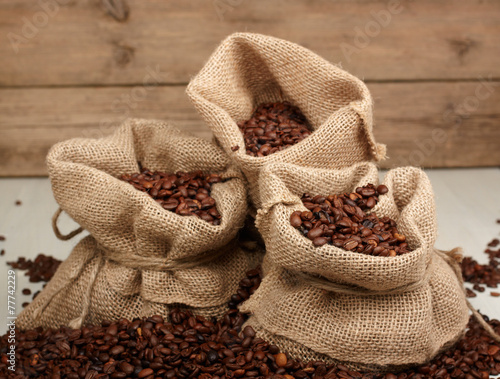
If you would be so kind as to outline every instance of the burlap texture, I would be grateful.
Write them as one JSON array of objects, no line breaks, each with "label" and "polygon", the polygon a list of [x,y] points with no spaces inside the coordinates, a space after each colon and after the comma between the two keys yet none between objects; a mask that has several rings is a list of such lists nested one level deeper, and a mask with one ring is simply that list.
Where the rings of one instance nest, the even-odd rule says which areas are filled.
[{"label": "burlap texture", "polygon": [[[194,308],[196,313],[210,316],[222,314],[230,297],[236,290],[245,272],[257,264],[258,257],[242,250],[236,242],[237,233],[243,225],[247,212],[247,194],[243,175],[229,160],[222,150],[209,142],[183,133],[160,121],[133,119],[126,121],[113,135],[100,139],[74,139],[54,145],[47,158],[50,177],[55,198],[63,210],[92,235],[82,240],[48,285],[29,307],[20,315],[18,322],[21,329],[35,326],[56,327],[62,324],[77,326],[83,323],[98,323],[104,319],[129,318],[156,313],[166,315],[172,303]],[[213,185],[211,194],[222,217],[220,226],[215,226],[194,216],[181,216],[165,210],[151,197],[118,178],[121,174],[139,172],[139,163],[148,169],[168,172],[202,170],[207,173],[218,173],[225,181]]]},{"label": "burlap texture", "polygon": [[266,244],[267,255],[263,265],[264,279],[255,294],[240,307],[241,311],[252,313],[248,323],[253,326],[261,337],[270,340],[295,357],[345,363],[352,367],[380,370],[424,363],[457,340],[462,334],[469,318],[468,309],[456,262],[450,255],[433,249],[437,231],[433,193],[429,180],[423,171],[412,167],[394,169],[388,172],[384,181],[389,190],[373,210],[378,216],[389,216],[397,222],[399,231],[407,237],[411,252],[397,257],[378,257],[348,251],[329,245],[314,247],[311,241],[290,225],[290,215],[297,210],[306,210],[299,198],[306,191],[314,196],[354,191],[356,187],[371,183],[378,184],[376,168],[371,162],[339,170],[311,170],[288,164],[276,164],[268,166],[261,172],[260,183],[263,208],[257,214],[257,224]]},{"label": "burlap texture", "polygon": [[[385,155],[385,146],[376,143],[373,136],[372,100],[369,91],[363,82],[308,50],[294,43],[263,35],[247,33],[236,33],[224,40],[198,74],[188,85],[187,92],[196,107],[212,130],[218,143],[242,170],[248,179],[250,196],[256,208],[260,207],[258,181],[260,171],[264,165],[278,162],[292,163],[311,168],[343,168],[362,161],[382,159]],[[261,103],[286,100],[299,107],[312,125],[313,133],[298,144],[266,157],[253,157],[246,154],[245,143],[236,122],[249,119],[256,107]],[[236,152],[230,149],[234,146],[240,146]]]}]

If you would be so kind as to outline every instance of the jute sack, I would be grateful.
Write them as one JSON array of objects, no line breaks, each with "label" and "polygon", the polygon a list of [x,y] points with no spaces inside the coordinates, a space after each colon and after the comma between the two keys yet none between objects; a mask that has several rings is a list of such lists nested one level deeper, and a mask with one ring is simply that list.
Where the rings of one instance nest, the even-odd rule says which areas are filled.
[{"label": "jute sack", "polygon": [[[241,249],[236,241],[239,228],[243,226],[247,210],[247,195],[243,175],[231,163],[223,151],[210,142],[185,134],[161,121],[133,119],[127,121],[111,136],[99,139],[74,139],[54,145],[47,159],[54,195],[61,208],[91,234],[80,242],[43,291],[19,316],[18,324],[21,328],[70,326],[77,327],[86,323],[96,324],[105,319],[112,320],[122,317],[130,318],[156,314],[167,316],[170,309],[175,306],[190,308],[195,313],[207,316],[220,316],[227,308],[226,304],[245,272],[256,265],[258,257]],[[140,164],[144,168],[168,172],[201,170],[206,173],[218,173],[225,181],[213,185],[211,195],[216,200],[217,208],[222,217],[220,225],[215,226],[194,216],[181,216],[163,209],[154,199],[118,178],[121,174],[139,172]]]},{"label": "jute sack", "polygon": [[[263,35],[247,33],[236,33],[225,39],[212,55],[204,67],[188,85],[187,92],[193,103],[212,130],[216,140],[247,177],[252,204],[258,209],[260,205],[258,181],[260,172],[264,165],[281,162],[292,163],[311,168],[342,168],[361,161],[379,160],[385,157],[385,146],[376,143],[373,136],[372,99],[368,89],[362,81],[323,59],[309,50],[290,42]],[[245,143],[236,122],[249,119],[256,107],[262,103],[286,100],[299,107],[310,122],[313,133],[298,144],[265,157],[253,157],[246,154]],[[236,152],[230,149],[235,146],[240,146]]]},{"label": "jute sack", "polygon": [[257,226],[265,241],[267,253],[263,266],[264,278],[257,292],[241,306],[241,311],[251,313],[248,324],[254,327],[259,336],[276,344],[293,356],[308,360],[320,359],[329,362],[341,362],[357,369],[384,370],[427,362],[439,352],[449,347],[463,335],[469,316],[455,249],[447,254],[433,248],[437,232],[434,200],[430,181],[422,170],[409,167],[388,171],[384,182],[389,191],[372,210],[379,216],[388,216],[397,222],[399,232],[406,236],[411,252],[400,256],[392,257],[372,256],[344,250],[329,244],[317,247],[290,224],[290,215],[297,210],[306,211],[299,197],[304,193],[328,195],[354,191],[356,187],[378,182],[377,168],[371,163],[362,163],[349,168],[337,170],[312,170],[289,164],[273,164],[265,167],[260,178],[260,192],[263,205],[257,216]]}]

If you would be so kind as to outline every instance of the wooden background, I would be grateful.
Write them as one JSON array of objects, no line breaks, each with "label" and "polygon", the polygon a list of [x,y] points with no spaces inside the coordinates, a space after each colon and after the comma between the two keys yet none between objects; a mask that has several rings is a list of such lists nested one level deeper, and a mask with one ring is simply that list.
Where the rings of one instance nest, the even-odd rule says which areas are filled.
[{"label": "wooden background", "polygon": [[[221,40],[234,31],[258,32],[290,40],[309,48],[366,81],[375,101],[375,132],[378,142],[387,143],[389,159],[382,166],[410,164],[433,167],[500,166],[500,0],[420,0],[416,1],[348,0],[77,0],[0,0],[0,176],[31,176],[46,175],[45,156],[51,145],[58,141],[74,137],[98,137],[108,134],[128,116],[164,119],[206,138],[210,138],[210,132],[190,104],[184,87],[198,71]],[[154,80],[154,86],[144,87],[144,82]]]}]

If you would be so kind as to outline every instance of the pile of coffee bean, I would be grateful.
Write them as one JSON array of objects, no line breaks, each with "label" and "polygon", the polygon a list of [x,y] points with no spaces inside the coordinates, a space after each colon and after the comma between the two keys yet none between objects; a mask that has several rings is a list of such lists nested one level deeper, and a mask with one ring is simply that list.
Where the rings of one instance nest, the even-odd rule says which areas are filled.
[{"label": "pile of coffee bean", "polygon": [[[246,317],[235,310],[229,310],[220,321],[208,320],[185,311],[174,310],[169,316],[171,321],[167,322],[160,315],[131,321],[124,319],[113,322],[104,322],[99,326],[88,326],[77,329],[63,327],[55,330],[39,328],[22,332],[16,329],[16,369],[14,373],[7,370],[7,335],[0,337],[0,378],[24,378],[28,377],[51,378],[188,378],[223,379],[247,377],[291,379],[322,378],[326,379],[351,378],[421,379],[426,378],[487,378],[500,372],[500,345],[491,340],[485,331],[475,320],[471,319],[465,336],[454,348],[438,356],[428,364],[399,373],[381,374],[350,370],[343,365],[327,364],[321,361],[304,362],[290,357],[286,352],[256,336],[254,331],[249,325],[241,330]],[[488,323],[500,333],[500,321],[493,320]]]},{"label": "pile of coffee bean", "polygon": [[[306,118],[299,108],[285,101],[286,102],[265,103],[258,106],[249,120],[239,122],[238,125],[244,137],[245,145],[247,154],[256,157],[263,157],[285,149],[301,141],[311,134],[311,128]],[[239,146],[235,146],[231,148],[234,152],[239,149]]]},{"label": "pile of coffee bean", "polygon": [[305,236],[310,239],[315,246],[330,244],[349,251],[378,256],[397,256],[409,252],[406,237],[398,232],[396,222],[388,217],[378,217],[373,213],[369,214],[365,213],[377,204],[379,196],[387,193],[388,189],[384,184],[376,187],[371,183],[363,187],[358,187],[355,192],[326,196],[318,195],[313,197],[307,193],[302,195],[302,202],[309,211],[299,211],[293,212],[290,218],[291,225],[296,228]]},{"label": "pile of coffee bean", "polygon": [[[466,334],[453,348],[439,355],[428,364],[405,372],[407,378],[482,378],[487,379],[491,375],[496,375],[500,374],[500,344],[494,341],[473,316],[471,316]],[[500,321],[496,320],[490,320],[487,316],[482,316],[497,333],[500,333]],[[402,377],[394,375],[389,377],[394,379]]]},{"label": "pile of coffee bean", "polygon": [[187,172],[179,172],[172,174],[156,171],[152,172],[147,169],[143,169],[140,173],[126,174],[121,175],[120,179],[129,183],[137,189],[148,194],[160,204],[166,210],[173,211],[178,214],[184,216],[194,215],[214,225],[220,225],[221,220],[221,216],[217,210],[215,199],[210,196],[212,184],[219,183],[223,181],[219,175],[215,174],[204,175],[202,171]]},{"label": "pile of coffee bean", "polygon": [[[488,264],[480,264],[471,257],[464,257],[461,264],[462,266],[462,275],[465,282],[473,283],[473,289],[477,292],[485,292],[485,286],[491,288],[497,288],[500,283],[500,240],[495,238],[489,243],[485,252],[488,256],[489,260]],[[467,297],[475,297],[476,295],[474,291],[467,289]],[[494,291],[489,294],[495,297],[500,297],[500,292]]]},{"label": "pile of coffee bean", "polygon": [[[321,361],[303,362],[292,358],[277,347],[257,337],[251,327],[241,328],[247,317],[235,309],[231,309],[218,321],[205,319],[185,311],[175,310],[169,315],[170,323],[159,315],[130,321],[123,319],[113,322],[104,321],[100,326],[85,326],[79,329],[61,328],[54,330],[37,329],[25,331],[16,330],[16,369],[14,373],[7,369],[10,344],[7,335],[0,337],[0,378],[104,378],[192,378],[211,379],[250,378],[304,379],[369,378],[406,379],[441,378],[483,378],[500,373],[500,345],[494,342],[475,319],[471,318],[466,335],[454,348],[440,355],[426,365],[395,374],[380,374],[350,370],[342,365],[328,365]],[[240,284],[239,299],[231,299],[235,304],[246,299],[260,283],[260,269],[249,270]],[[500,322],[484,317],[486,321],[500,334]]]},{"label": "pile of coffee bean", "polygon": [[18,257],[18,260],[14,262],[6,262],[14,269],[26,270],[25,276],[29,276],[29,281],[33,283],[40,282],[48,282],[52,277],[55,273],[62,261],[47,255],[43,254],[39,254],[34,260],[27,259],[24,257]]}]

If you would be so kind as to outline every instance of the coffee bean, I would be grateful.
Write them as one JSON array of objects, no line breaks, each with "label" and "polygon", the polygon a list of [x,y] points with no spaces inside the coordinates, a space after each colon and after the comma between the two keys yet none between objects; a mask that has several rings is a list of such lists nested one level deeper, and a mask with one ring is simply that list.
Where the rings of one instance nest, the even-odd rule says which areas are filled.
[{"label": "coffee bean", "polygon": [[210,363],[214,363],[215,362],[218,360],[218,355],[216,351],[214,350],[209,350],[207,353],[207,358]]},{"label": "coffee bean", "polygon": [[388,193],[388,188],[384,185],[379,185],[377,188],[377,190],[378,194],[383,195],[387,193]]},{"label": "coffee bean", "polygon": [[285,367],[285,366],[287,363],[287,358],[285,354],[284,353],[280,353],[275,355],[275,361],[277,366],[280,367]]},{"label": "coffee bean", "polygon": [[125,347],[121,345],[117,345],[110,349],[110,354],[113,355],[118,355],[124,352],[125,351]]},{"label": "coffee bean", "polygon": [[309,231],[307,237],[312,240],[317,239],[315,238],[320,237],[323,235],[324,231],[320,227],[316,227],[310,230]]},{"label": "coffee bean", "polygon": [[142,370],[137,374],[138,378],[145,378],[149,376],[154,374],[154,370],[150,368],[146,368]]},{"label": "coffee bean", "polygon": [[134,372],[134,366],[127,362],[121,362],[119,365],[120,370],[125,373],[125,374],[130,375]]},{"label": "coffee bean", "polygon": [[197,171],[188,173],[184,172],[179,172],[171,174],[144,169],[139,173],[121,175],[120,179],[131,184],[137,189],[148,194],[164,209],[168,211],[172,211],[182,216],[190,216],[194,215],[214,225],[220,225],[221,217],[216,208],[216,202],[210,195],[211,184],[218,183],[223,181],[219,175],[215,174],[204,175],[201,171]]},{"label": "coffee bean", "polygon": [[298,212],[293,212],[290,218],[291,225],[296,228],[300,227],[302,223],[302,220],[300,216],[300,214],[301,212],[296,211]]},{"label": "coffee bean", "polygon": [[349,251],[352,250],[358,246],[358,242],[355,241],[351,239],[349,240],[347,240],[344,244],[344,249]]},{"label": "coffee bean", "polygon": [[31,290],[28,288],[26,288],[22,290],[22,294],[25,295],[29,295],[31,294]]},{"label": "coffee bean", "polygon": [[247,337],[254,338],[256,334],[254,330],[251,326],[246,326],[243,330],[243,334]]},{"label": "coffee bean", "polygon": [[317,237],[312,241],[315,246],[322,246],[328,243],[328,239],[324,237]]}]

